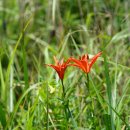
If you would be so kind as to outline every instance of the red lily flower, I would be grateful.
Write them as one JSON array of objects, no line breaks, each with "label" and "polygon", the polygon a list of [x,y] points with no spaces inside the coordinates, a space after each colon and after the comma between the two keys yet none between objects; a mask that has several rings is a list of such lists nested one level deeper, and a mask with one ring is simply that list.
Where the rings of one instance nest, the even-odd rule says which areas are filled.
[{"label": "red lily flower", "polygon": [[86,54],[79,58],[81,59],[78,60],[74,58],[70,58],[71,61],[75,62],[75,64],[71,64],[71,66],[75,66],[82,69],[85,73],[89,73],[92,66],[96,61],[98,57],[103,53],[101,52],[100,52],[94,56],[90,61],[89,58],[88,54]]},{"label": "red lily flower", "polygon": [[53,70],[54,68],[57,73],[60,79],[63,80],[65,71],[66,69],[69,65],[68,62],[69,64],[70,60],[68,60],[65,62],[63,62],[63,59],[60,61],[57,60],[55,56],[54,59],[56,65],[48,64],[47,65],[53,68]]}]

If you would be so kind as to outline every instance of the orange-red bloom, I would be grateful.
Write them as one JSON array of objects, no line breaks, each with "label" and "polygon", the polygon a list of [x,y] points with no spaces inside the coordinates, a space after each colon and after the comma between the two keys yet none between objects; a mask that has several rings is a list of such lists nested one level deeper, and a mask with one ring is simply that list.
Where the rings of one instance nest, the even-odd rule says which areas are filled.
[{"label": "orange-red bloom", "polygon": [[65,71],[66,69],[69,65],[70,60],[68,60],[65,62],[63,62],[63,59],[60,61],[57,60],[55,56],[54,59],[56,65],[48,64],[47,65],[53,68],[54,70],[55,68],[55,70],[59,76],[60,79],[63,80]]},{"label": "orange-red bloom", "polygon": [[89,58],[88,54],[86,54],[81,57],[80,56],[80,60],[79,58],[78,60],[74,58],[70,58],[70,62],[71,61],[75,62],[75,64],[71,64],[71,66],[75,66],[82,69],[85,73],[89,73],[92,66],[96,61],[98,57],[103,53],[101,52],[100,52],[94,56],[90,61]]}]

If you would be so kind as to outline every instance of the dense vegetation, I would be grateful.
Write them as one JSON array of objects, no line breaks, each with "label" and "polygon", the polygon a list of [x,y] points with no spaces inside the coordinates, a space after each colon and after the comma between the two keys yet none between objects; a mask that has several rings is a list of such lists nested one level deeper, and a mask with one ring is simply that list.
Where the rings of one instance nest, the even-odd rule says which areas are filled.
[{"label": "dense vegetation", "polygon": [[[0,129],[7,130],[45,130],[43,129],[52,130],[125,130],[129,129],[130,119],[130,36],[130,0],[1,0],[0,3]],[[70,57],[78,58],[85,54],[89,54],[90,59],[92,57],[102,50],[102,55],[97,60],[88,74],[84,73],[82,70],[75,67],[68,67],[64,77],[65,97],[63,97],[62,83],[57,74],[53,69],[46,66],[45,64],[54,64],[53,56],[56,56],[59,60],[63,58],[66,60]],[[64,108],[68,106],[70,110],[65,116]]]}]

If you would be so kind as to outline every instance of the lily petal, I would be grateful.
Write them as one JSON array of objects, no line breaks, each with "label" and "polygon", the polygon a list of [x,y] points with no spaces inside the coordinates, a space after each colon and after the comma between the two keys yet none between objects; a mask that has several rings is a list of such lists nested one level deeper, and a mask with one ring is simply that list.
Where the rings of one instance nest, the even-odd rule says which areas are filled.
[{"label": "lily petal", "polygon": [[102,53],[103,52],[100,52],[94,56],[91,60],[89,65],[90,69],[94,63],[95,63],[97,59]]},{"label": "lily petal", "polygon": [[89,65],[87,60],[82,60],[81,62],[86,73],[90,72],[89,71]]},{"label": "lily petal", "polygon": [[59,67],[51,64],[48,64],[50,65],[46,65],[56,70],[57,72],[59,69]]},{"label": "lily petal", "polygon": [[53,60],[54,59],[56,66],[57,64],[58,66],[59,62],[55,56],[53,56]]},{"label": "lily petal", "polygon": [[74,58],[71,58],[71,62],[72,61],[79,65],[82,65],[82,63],[80,62],[81,61]]}]

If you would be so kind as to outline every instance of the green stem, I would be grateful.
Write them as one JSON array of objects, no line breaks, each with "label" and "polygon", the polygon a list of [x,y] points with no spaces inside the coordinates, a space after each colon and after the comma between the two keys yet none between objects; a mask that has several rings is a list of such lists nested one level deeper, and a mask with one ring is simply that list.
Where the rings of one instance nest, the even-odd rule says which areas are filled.
[{"label": "green stem", "polygon": [[[3,31],[4,35],[8,34],[6,32],[7,27],[6,24],[6,11],[4,9],[3,14],[3,22],[2,20],[3,24]],[[6,0],[4,0],[2,1],[3,9],[7,8],[6,7]]]},{"label": "green stem", "polygon": [[89,89],[89,74],[87,72],[87,83]]},{"label": "green stem", "polygon": [[111,129],[114,130],[115,130],[114,121],[113,115],[113,111],[111,107],[112,106],[113,107],[112,101],[113,103],[112,94],[112,88],[110,79],[109,70],[107,58],[105,54],[104,55],[104,64],[105,72],[106,82],[107,88],[107,92],[109,103],[109,111],[111,119]]},{"label": "green stem", "polygon": [[49,130],[49,126],[48,128],[49,124],[49,120],[48,115],[49,111],[48,98],[48,85],[46,85],[46,97],[47,107],[46,105],[47,109],[46,121],[47,120],[46,130]]},{"label": "green stem", "polygon": [[66,105],[65,98],[65,94],[66,96],[65,90],[64,83],[63,85],[63,80],[61,80],[62,86],[62,91],[63,91],[62,95],[64,107],[65,114],[66,116],[66,120],[68,120],[68,118],[67,107],[66,109],[68,102]]},{"label": "green stem", "polygon": [[63,82],[63,80],[61,80],[62,85],[63,95],[62,95],[64,99],[66,94],[65,92],[65,88]]},{"label": "green stem", "polygon": [[[76,127],[77,129],[77,125],[74,119],[70,109],[69,106],[69,102],[68,98],[67,101],[65,96],[66,96],[65,88],[63,82],[63,80],[61,80],[62,85],[63,95],[62,94],[63,98],[64,110],[65,111],[66,119],[67,123],[66,121],[67,125],[68,125],[69,115],[71,118],[75,129]],[[68,130],[68,126],[67,127]]]},{"label": "green stem", "polygon": [[[90,87],[89,84],[90,86],[89,81],[89,74],[87,72],[87,80],[86,87],[88,88],[88,92],[91,99],[91,104],[92,116],[94,115],[94,105],[93,101],[89,88]],[[94,120],[92,120],[93,122],[93,127],[95,123],[94,124]],[[94,119],[94,118],[93,117],[93,119]]]}]

